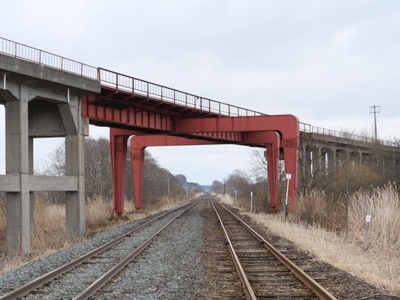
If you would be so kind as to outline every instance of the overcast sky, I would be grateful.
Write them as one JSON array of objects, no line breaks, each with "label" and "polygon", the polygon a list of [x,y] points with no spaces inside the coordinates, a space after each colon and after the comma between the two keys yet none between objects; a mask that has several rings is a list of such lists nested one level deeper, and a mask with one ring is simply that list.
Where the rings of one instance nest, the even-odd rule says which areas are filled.
[{"label": "overcast sky", "polygon": [[[372,135],[374,121],[369,106],[381,106],[377,124],[379,137],[386,139],[400,138],[400,56],[400,1],[363,1],[245,0],[191,0],[127,1],[84,0],[32,1],[13,0],[2,3],[2,16],[0,20],[0,36],[18,42],[98,67],[101,67],[220,101],[270,114],[294,114],[303,122],[332,129]],[[249,148],[237,146],[204,146],[200,147],[161,147],[149,149],[162,165],[174,174],[185,174],[188,180],[208,185],[215,179],[222,180],[235,169],[247,169],[249,159]],[[4,109],[0,104],[0,174],[4,174]],[[92,129],[92,136],[108,136],[106,129]],[[45,157],[43,148],[38,146],[37,154]]]}]

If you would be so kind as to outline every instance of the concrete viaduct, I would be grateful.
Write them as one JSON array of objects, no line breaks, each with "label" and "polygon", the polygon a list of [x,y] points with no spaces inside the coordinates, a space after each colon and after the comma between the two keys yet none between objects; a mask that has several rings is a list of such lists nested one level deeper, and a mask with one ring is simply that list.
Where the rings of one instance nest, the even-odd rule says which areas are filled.
[{"label": "concrete viaduct", "polygon": [[[123,206],[125,178],[123,174],[126,158],[128,137],[134,135],[132,153],[134,173],[135,205],[138,210],[141,206],[142,152],[146,146],[161,145],[226,143],[265,148],[267,155],[271,207],[278,208],[278,161],[282,158],[285,162],[286,173],[293,175],[288,187],[291,209],[295,206],[299,158],[303,160],[313,159],[312,168],[326,168],[337,163],[336,157],[340,151],[357,152],[360,158],[370,153],[369,143],[353,137],[344,137],[333,131],[320,133],[307,124],[299,123],[296,117],[290,115],[272,116],[186,93],[103,69],[90,66],[21,44],[0,38],[0,103],[6,106],[6,175],[0,175],[0,192],[6,192],[7,218],[7,255],[30,252],[30,236],[33,229],[33,193],[45,191],[66,191],[66,221],[67,237],[71,240],[83,235],[85,231],[84,139],[88,134],[88,124],[111,127],[110,143],[112,152],[114,193],[114,212],[120,215],[123,211]],[[39,176],[33,174],[33,139],[45,137],[65,137],[66,171],[64,176]],[[315,153],[319,153],[317,162]]]}]

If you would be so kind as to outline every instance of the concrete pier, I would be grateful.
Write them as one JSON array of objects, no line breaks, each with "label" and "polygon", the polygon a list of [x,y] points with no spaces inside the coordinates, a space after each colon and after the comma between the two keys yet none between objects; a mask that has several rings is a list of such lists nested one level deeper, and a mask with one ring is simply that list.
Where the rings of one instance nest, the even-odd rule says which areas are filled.
[{"label": "concrete pier", "polygon": [[[88,131],[88,120],[82,117],[81,97],[85,95],[99,93],[101,84],[97,81],[12,57],[0,55],[0,104],[5,105],[6,125],[6,175],[0,176],[0,191],[6,192],[7,218],[7,255],[12,256],[19,253],[26,254],[30,253],[30,236],[33,231],[34,209],[33,193],[40,191],[66,191],[66,224],[67,238],[71,240],[83,235],[85,231],[85,190],[84,167],[84,137]],[[44,137],[65,137],[66,169],[66,176],[39,176],[33,174],[33,139]]]}]

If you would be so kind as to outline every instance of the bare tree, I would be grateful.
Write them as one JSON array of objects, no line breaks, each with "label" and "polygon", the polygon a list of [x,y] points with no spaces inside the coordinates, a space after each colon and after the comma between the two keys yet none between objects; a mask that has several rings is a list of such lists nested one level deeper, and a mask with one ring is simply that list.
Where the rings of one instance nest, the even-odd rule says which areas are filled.
[{"label": "bare tree", "polygon": [[102,138],[96,139],[90,138],[85,139],[85,173],[86,195],[89,198],[100,196],[107,198],[111,198],[113,194],[112,175],[112,171],[109,140]]},{"label": "bare tree", "polygon": [[219,194],[222,194],[224,189],[224,183],[217,180],[212,181],[211,192]]},{"label": "bare tree", "polygon": [[[63,143],[56,148],[54,152],[49,154],[49,159],[50,163],[40,168],[35,170],[35,174],[39,175],[48,176],[65,176],[65,144]],[[65,192],[50,191],[41,194],[47,198],[47,200],[55,204],[65,203]]]}]

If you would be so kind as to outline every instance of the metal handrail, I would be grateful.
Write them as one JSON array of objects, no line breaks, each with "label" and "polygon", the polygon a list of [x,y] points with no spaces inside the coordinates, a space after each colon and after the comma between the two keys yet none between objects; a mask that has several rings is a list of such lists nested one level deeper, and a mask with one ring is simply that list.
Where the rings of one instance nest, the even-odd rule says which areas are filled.
[{"label": "metal handrail", "polygon": [[301,122],[299,124],[300,128],[300,132],[309,133],[313,133],[318,134],[335,137],[342,138],[355,141],[371,143],[378,142],[383,145],[390,146],[397,146],[394,142],[386,140],[375,139],[367,136],[363,136],[345,132],[315,126],[311,126],[313,125]]},{"label": "metal handrail", "polygon": [[45,51],[19,43],[0,37],[0,53],[20,59],[49,67],[91,79],[98,80],[102,85],[116,89],[118,91],[123,91],[135,94],[140,94],[157,100],[184,106],[220,116],[228,116],[232,117],[241,116],[259,116],[267,114],[259,112],[202,97],[143,80],[101,68],[95,67],[82,63]]},{"label": "metal handrail", "polygon": [[266,114],[256,111],[232,105],[178,90],[123,74],[102,68],[98,68],[100,81],[103,86],[112,88],[119,92],[129,93],[133,95],[139,95],[164,102],[175,104],[222,116],[236,117],[241,116],[262,116]]},{"label": "metal handrail", "polygon": [[97,68],[86,64],[82,63],[45,51],[32,47],[19,43],[6,39],[0,37],[0,53],[20,59],[28,61],[49,67],[70,73],[91,79],[98,80],[98,72]]}]

